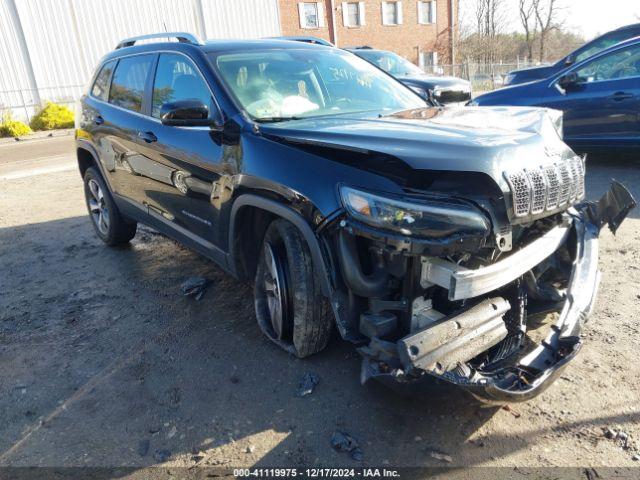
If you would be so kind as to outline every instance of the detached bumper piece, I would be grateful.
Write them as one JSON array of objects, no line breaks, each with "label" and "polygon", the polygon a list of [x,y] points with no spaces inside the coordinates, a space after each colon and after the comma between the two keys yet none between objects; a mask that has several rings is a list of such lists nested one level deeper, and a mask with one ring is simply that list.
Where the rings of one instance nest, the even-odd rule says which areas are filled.
[{"label": "detached bumper piece", "polygon": [[461,363],[468,361],[497,344],[507,336],[508,332],[502,317],[511,308],[509,302],[501,297],[486,300],[464,312],[449,319],[441,321],[435,325],[423,329],[402,339],[398,343],[399,356],[403,364],[426,371],[440,374],[453,370]]},{"label": "detached bumper piece", "polygon": [[[581,330],[593,307],[600,279],[598,268],[598,236],[603,225],[607,224],[614,233],[636,202],[622,185],[614,183],[609,191],[597,203],[585,203],[568,210],[565,223],[555,227],[504,259],[484,267],[465,269],[448,260],[429,258],[421,264],[420,287],[425,291],[433,286],[447,291],[449,301],[459,302],[458,313],[438,317],[432,314],[430,303],[423,306],[429,316],[407,335],[395,341],[385,341],[374,335],[367,346],[359,348],[364,357],[361,382],[374,378],[393,385],[418,383],[427,380],[459,386],[484,403],[497,403],[525,401],[543,392],[578,353],[582,345]],[[495,353],[526,331],[526,292],[523,303],[515,302],[514,297],[502,294],[510,288],[528,289],[526,278],[535,278],[534,273],[542,265],[562,266],[563,285],[558,296],[549,302],[558,314],[557,320],[549,326],[546,338],[537,344],[529,341],[526,348],[511,349],[508,356],[498,358]],[[523,323],[514,327],[513,319],[523,314]],[[493,351],[493,360],[480,360],[491,357]]]}]

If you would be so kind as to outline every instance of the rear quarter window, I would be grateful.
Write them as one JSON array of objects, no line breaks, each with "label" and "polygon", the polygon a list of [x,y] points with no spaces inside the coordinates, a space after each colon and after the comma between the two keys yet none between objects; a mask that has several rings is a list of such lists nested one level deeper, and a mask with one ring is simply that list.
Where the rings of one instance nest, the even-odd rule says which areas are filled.
[{"label": "rear quarter window", "polygon": [[134,56],[121,58],[118,62],[114,73],[109,92],[109,103],[136,112],[141,112],[143,103],[144,93],[154,56],[152,55],[136,55]]},{"label": "rear quarter window", "polygon": [[104,64],[100,70],[92,86],[91,91],[92,96],[101,100],[106,101],[108,100],[109,88],[112,73],[114,68],[116,64],[116,61],[111,61]]}]

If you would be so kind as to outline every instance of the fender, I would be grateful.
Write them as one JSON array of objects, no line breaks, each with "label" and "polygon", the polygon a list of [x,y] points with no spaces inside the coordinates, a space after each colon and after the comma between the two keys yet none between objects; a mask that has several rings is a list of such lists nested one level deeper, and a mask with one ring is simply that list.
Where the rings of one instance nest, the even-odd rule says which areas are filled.
[{"label": "fender", "polygon": [[[87,140],[79,138],[76,138],[76,156],[77,154],[77,150],[81,148],[89,152],[94,159],[94,163],[99,170],[104,180],[108,185],[112,193],[114,192],[109,183],[108,177],[105,172],[101,161],[99,160],[99,156],[95,148],[92,143]],[[77,166],[80,168],[79,161]]]},{"label": "fender", "polygon": [[252,206],[265,210],[285,219],[295,225],[302,234],[306,241],[310,251],[315,271],[319,273],[323,294],[329,298],[332,298],[333,289],[330,282],[325,260],[317,237],[308,222],[297,212],[283,204],[254,194],[242,194],[236,198],[232,206],[230,217],[229,242],[229,251],[230,265],[235,265],[235,248],[234,241],[236,230],[236,216],[239,210],[245,206]]}]

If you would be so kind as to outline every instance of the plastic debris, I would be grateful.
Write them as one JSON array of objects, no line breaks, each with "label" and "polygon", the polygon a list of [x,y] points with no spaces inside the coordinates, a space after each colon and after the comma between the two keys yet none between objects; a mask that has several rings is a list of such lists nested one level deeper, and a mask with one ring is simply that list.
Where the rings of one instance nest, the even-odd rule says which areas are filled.
[{"label": "plastic debris", "polygon": [[334,449],[339,452],[346,452],[350,453],[351,458],[357,461],[361,461],[363,458],[363,453],[359,446],[358,441],[348,434],[340,431],[336,431],[333,435],[331,439],[331,444]]},{"label": "plastic debris", "polygon": [[191,296],[198,300],[202,298],[206,290],[210,283],[208,279],[201,277],[190,277],[182,283],[181,288],[183,296]]},{"label": "plastic debris", "polygon": [[312,393],[313,393],[315,387],[319,382],[319,378],[313,373],[307,373],[300,379],[297,394],[298,397],[303,397]]},{"label": "plastic debris", "polygon": [[443,453],[435,451],[431,451],[430,454],[431,457],[444,462],[450,463],[452,462],[452,458],[450,455]]}]

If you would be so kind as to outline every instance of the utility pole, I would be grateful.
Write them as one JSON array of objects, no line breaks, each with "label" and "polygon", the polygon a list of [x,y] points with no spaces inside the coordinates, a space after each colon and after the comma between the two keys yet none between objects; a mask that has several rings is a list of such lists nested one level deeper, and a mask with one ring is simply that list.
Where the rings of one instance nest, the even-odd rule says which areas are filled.
[{"label": "utility pole", "polygon": [[6,0],[12,23],[14,27],[21,52],[30,89],[33,93],[33,99],[36,104],[41,106],[41,100],[35,74],[26,39],[22,25],[16,5],[15,0]]}]

